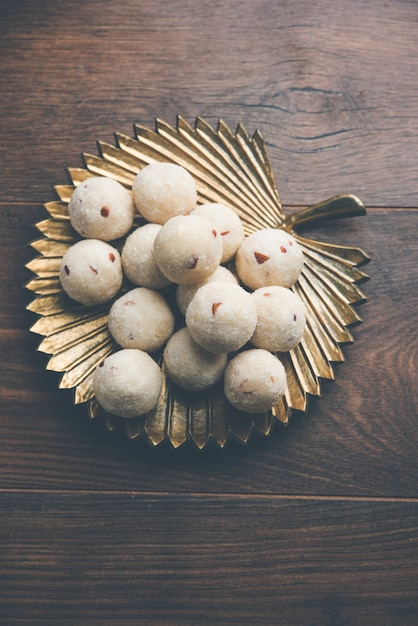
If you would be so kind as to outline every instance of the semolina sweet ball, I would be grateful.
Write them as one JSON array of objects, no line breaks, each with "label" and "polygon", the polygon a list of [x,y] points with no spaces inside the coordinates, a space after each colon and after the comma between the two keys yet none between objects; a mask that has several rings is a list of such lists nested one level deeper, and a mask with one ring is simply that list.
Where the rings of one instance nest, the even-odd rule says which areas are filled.
[{"label": "semolina sweet ball", "polygon": [[226,282],[232,284],[238,284],[236,276],[228,269],[220,264],[214,273],[199,283],[187,284],[178,284],[176,290],[176,301],[179,309],[182,314],[185,315],[188,306],[198,289],[208,282]]},{"label": "semolina sweet ball", "polygon": [[245,285],[252,289],[272,285],[277,285],[290,288],[297,280],[302,270],[304,260],[302,248],[288,232],[280,229],[266,228],[254,232],[245,239],[239,248],[235,257],[238,276]]},{"label": "semolina sweet ball", "polygon": [[223,247],[221,238],[218,232],[211,222],[204,217],[188,215],[181,215],[170,218],[156,235],[153,249],[155,261],[166,278],[175,283],[188,284],[200,282],[209,276],[216,270],[220,263]]},{"label": "semolina sweet ball", "polygon": [[114,302],[109,311],[108,322],[109,331],[116,342],[123,348],[133,348],[152,353],[162,347],[174,331],[175,321],[174,316],[166,300],[159,292],[143,287],[137,287],[125,293]]},{"label": "semolina sweet ball", "polygon": [[125,418],[133,418],[146,414],[156,406],[162,390],[162,373],[160,368],[150,355],[143,351],[135,349],[123,349],[114,353],[99,363],[95,370],[93,378],[93,390],[97,400],[104,410],[111,414]]},{"label": "semolina sweet ball", "polygon": [[277,357],[270,352],[263,349],[254,348],[249,350],[244,350],[231,359],[226,368],[224,375],[224,393],[231,405],[241,411],[252,413],[260,413],[270,410],[284,394],[286,389],[286,376],[284,367]]},{"label": "semolina sweet ball", "polygon": [[133,181],[132,186],[133,199],[138,212],[149,222],[163,224],[169,219],[177,215],[184,215],[189,213],[196,207],[197,199],[196,184],[190,173],[184,167],[172,163],[156,162],[148,165],[138,172]]},{"label": "semolina sweet ball", "polygon": [[242,347],[251,339],[256,325],[257,315],[255,303],[250,294],[239,285],[222,282],[209,282],[198,290],[187,308],[185,320],[188,328],[193,339],[205,349],[215,353],[236,351]]},{"label": "semolina sweet ball", "polygon": [[252,297],[255,302],[257,310],[257,323],[251,341],[254,346],[274,352],[279,351],[283,352],[288,351],[296,347],[302,339],[306,323],[306,309],[300,297],[289,289],[278,286],[270,286],[257,289],[252,293]]},{"label": "semolina sweet ball", "polygon": [[206,350],[197,344],[191,337],[187,328],[183,327],[170,337],[164,350],[163,361],[168,377],[176,384],[186,390],[191,391],[200,391],[209,388],[215,384],[221,379],[227,363],[227,355],[224,353],[215,354]]},{"label": "semolina sweet ball", "polygon": [[102,304],[112,299],[118,292],[122,285],[123,279],[123,272],[119,253],[117,249],[104,241],[93,239],[83,239],[69,247],[62,257],[59,274],[61,285],[70,298],[87,306]]},{"label": "semolina sweet ball", "polygon": [[221,203],[205,203],[195,208],[192,213],[194,215],[200,215],[206,217],[211,220],[221,235],[223,243],[223,253],[221,263],[226,263],[232,259],[244,239],[244,228],[241,220],[235,211],[231,208]]},{"label": "semolina sweet ball", "polygon": [[72,226],[81,236],[106,241],[111,241],[126,235],[133,225],[135,210],[131,192],[116,180],[101,176],[97,176],[86,179],[75,188],[68,205],[68,212]]},{"label": "semolina sweet ball", "polygon": [[148,223],[139,227],[128,236],[122,249],[121,256],[122,265],[124,272],[127,277],[133,284],[153,289],[161,289],[169,285],[170,281],[164,276],[155,261],[153,249],[155,238],[161,228],[160,224]]}]

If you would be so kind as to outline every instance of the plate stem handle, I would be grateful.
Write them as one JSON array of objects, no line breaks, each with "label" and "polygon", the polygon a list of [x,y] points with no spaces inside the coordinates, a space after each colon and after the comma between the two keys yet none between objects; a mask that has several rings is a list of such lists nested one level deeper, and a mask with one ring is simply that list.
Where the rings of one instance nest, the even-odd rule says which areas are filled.
[{"label": "plate stem handle", "polygon": [[348,194],[341,194],[332,197],[319,203],[291,214],[286,217],[286,225],[288,229],[292,229],[306,223],[319,220],[336,219],[351,217],[361,216],[366,214],[366,210],[361,200],[354,195]]}]

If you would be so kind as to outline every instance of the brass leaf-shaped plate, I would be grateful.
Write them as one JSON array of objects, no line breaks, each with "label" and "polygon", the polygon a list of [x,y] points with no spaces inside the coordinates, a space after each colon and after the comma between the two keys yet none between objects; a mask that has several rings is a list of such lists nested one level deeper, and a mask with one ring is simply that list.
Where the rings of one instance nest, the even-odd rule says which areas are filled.
[{"label": "brass leaf-shaped plate", "polygon": [[[38,254],[27,266],[35,275],[26,287],[36,295],[27,308],[39,316],[31,330],[43,337],[38,350],[50,356],[46,369],[61,373],[60,387],[74,389],[74,403],[87,403],[90,418],[103,417],[108,429],[122,427],[131,440],[142,435],[154,446],[167,439],[175,449],[190,440],[201,450],[212,440],[222,448],[232,438],[246,444],[254,431],[268,436],[276,420],[286,424],[293,410],[307,411],[308,396],[320,396],[322,379],[334,379],[332,363],[344,360],[341,345],[354,341],[349,327],[361,321],[353,305],[366,300],[357,284],[368,277],[358,268],[370,259],[361,249],[318,242],[299,236],[294,229],[310,220],[364,215],[364,205],[355,196],[341,195],[289,216],[284,214],[263,139],[257,130],[251,137],[240,123],[234,133],[220,120],[216,129],[199,117],[193,127],[179,116],[175,128],[157,119],[154,131],[136,124],[134,139],[116,132],[114,145],[98,141],[99,155],[83,154],[85,167],[67,169],[72,183],[55,187],[59,199],[44,204],[50,216],[36,225],[43,237],[31,244]],[[264,227],[283,228],[294,234],[304,251],[305,263],[302,274],[294,288],[304,302],[308,311],[306,331],[299,346],[288,353],[279,355],[287,372],[288,388],[286,394],[272,410],[263,414],[251,415],[238,412],[228,404],[220,386],[203,393],[186,393],[170,383],[165,375],[162,394],[156,408],[145,416],[133,419],[122,419],[106,414],[96,401],[92,388],[93,371],[101,360],[117,349],[108,331],[107,316],[111,303],[95,307],[87,307],[71,301],[62,290],[59,279],[59,265],[64,252],[79,238],[69,222],[68,204],[74,188],[89,176],[102,175],[111,177],[130,188],[137,171],[154,161],[169,161],[184,166],[193,176],[197,185],[199,203],[221,202],[233,208],[243,220],[246,235]]]}]

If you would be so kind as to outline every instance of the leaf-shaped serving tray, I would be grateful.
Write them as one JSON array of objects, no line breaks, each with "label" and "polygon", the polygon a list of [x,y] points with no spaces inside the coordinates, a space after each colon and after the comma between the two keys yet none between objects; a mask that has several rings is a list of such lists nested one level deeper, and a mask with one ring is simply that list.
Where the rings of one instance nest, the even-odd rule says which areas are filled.
[{"label": "leaf-shaped serving tray", "polygon": [[[353,306],[367,299],[356,284],[368,277],[358,268],[370,259],[358,248],[323,243],[299,236],[293,229],[310,220],[363,215],[366,210],[359,199],[351,195],[340,195],[293,214],[284,214],[263,139],[257,130],[251,137],[240,123],[233,133],[222,120],[215,129],[202,119],[197,117],[194,128],[179,116],[175,128],[157,119],[154,131],[136,124],[134,139],[115,132],[115,145],[98,141],[99,155],[83,154],[85,168],[67,168],[72,184],[55,186],[59,199],[44,204],[50,217],[35,225],[44,236],[31,244],[38,254],[27,266],[35,275],[26,287],[36,295],[27,308],[39,316],[31,330],[44,337],[38,349],[50,357],[46,368],[61,373],[60,388],[74,389],[74,403],[87,403],[90,418],[103,417],[109,430],[122,427],[131,440],[143,434],[153,446],[167,440],[176,448],[190,440],[201,450],[211,439],[222,448],[232,438],[247,444],[253,432],[269,435],[276,420],[286,425],[293,410],[307,411],[308,396],[320,396],[322,379],[334,380],[332,363],[344,360],[341,345],[354,341],[349,327],[361,321]],[[95,307],[87,307],[71,301],[62,290],[59,279],[59,267],[63,254],[79,237],[70,224],[68,213],[68,203],[75,187],[91,175],[110,176],[129,188],[137,172],[146,165],[156,161],[174,162],[186,168],[196,180],[199,203],[221,202],[233,208],[241,217],[247,235],[261,228],[269,227],[286,229],[294,235],[303,248],[305,259],[303,272],[293,289],[301,297],[307,308],[307,325],[301,344],[290,352],[278,355],[287,370],[288,391],[270,412],[254,415],[240,413],[227,403],[221,386],[199,393],[186,393],[170,383],[165,376],[162,394],[156,408],[146,415],[132,419],[120,419],[105,413],[94,397],[92,383],[94,369],[101,360],[117,349],[108,331],[107,316],[111,303]]]}]

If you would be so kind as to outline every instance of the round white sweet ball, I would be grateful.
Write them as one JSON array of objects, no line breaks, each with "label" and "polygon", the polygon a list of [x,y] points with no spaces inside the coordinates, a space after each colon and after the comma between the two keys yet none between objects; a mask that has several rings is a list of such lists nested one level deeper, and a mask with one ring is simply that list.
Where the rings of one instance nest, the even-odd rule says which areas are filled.
[{"label": "round white sweet ball", "polygon": [[257,289],[252,294],[257,310],[257,323],[251,341],[257,348],[263,348],[272,352],[280,351],[284,352],[295,348],[301,340],[306,324],[306,309],[300,297],[289,289],[278,286],[270,286]]},{"label": "round white sweet ball", "polygon": [[111,414],[126,418],[138,417],[149,412],[156,406],[162,390],[162,375],[159,365],[145,352],[134,349],[126,349],[114,353],[105,359],[96,367],[93,378],[93,390],[97,400],[104,409]]},{"label": "round white sweet ball", "polygon": [[119,253],[116,248],[105,242],[94,239],[84,239],[72,245],[66,252],[61,259],[59,276],[61,284],[65,292],[74,300],[86,305],[95,305],[105,303],[114,297],[121,287],[123,279],[122,267]]},{"label": "round white sweet ball", "polygon": [[109,312],[108,321],[109,330],[112,336],[119,345],[124,348],[134,348],[149,352],[153,352],[160,349],[174,331],[175,321],[174,316],[166,300],[159,292],[143,287],[137,287],[124,294],[114,302]]},{"label": "round white sweet ball", "polygon": [[177,215],[184,215],[189,213],[195,208],[197,201],[196,185],[194,179],[186,169],[179,165],[163,162],[157,162],[148,165],[138,172],[133,181],[132,190],[135,205],[140,214],[149,222],[163,224],[170,218]]},{"label": "round white sweet ball", "polygon": [[171,336],[165,348],[163,360],[167,374],[172,381],[184,389],[191,391],[200,391],[209,388],[218,382],[221,378],[227,363],[227,354],[215,354],[204,349],[193,341],[186,326]]},{"label": "round white sweet ball", "polygon": [[149,223],[139,227],[128,236],[123,247],[121,255],[122,266],[126,276],[133,284],[153,289],[160,289],[167,286],[171,283],[162,273],[155,261],[153,250],[155,237],[161,228],[160,224]]},{"label": "round white sweet ball", "polygon": [[116,180],[101,176],[97,176],[86,179],[75,188],[68,205],[68,211],[71,223],[74,229],[83,237],[99,239],[105,241],[115,240],[125,235],[133,225],[135,210],[131,192]]},{"label": "round white sweet ball", "polygon": [[155,260],[162,273],[171,281],[176,283],[187,284],[199,282],[211,275],[219,265],[222,255],[222,241],[218,232],[211,222],[204,217],[188,215],[179,215],[168,220],[157,234],[154,243],[153,251]]},{"label": "round white sweet ball", "polygon": [[253,335],[257,319],[257,313],[255,303],[250,294],[239,285],[222,282],[211,282],[202,286],[196,293],[186,311],[186,324],[193,339],[205,349],[215,353],[236,351],[246,344]]},{"label": "round white sweet ball", "polygon": [[233,209],[221,203],[207,203],[199,206],[193,210],[192,214],[200,215],[211,220],[222,237],[223,245],[223,253],[221,263],[226,263],[232,259],[244,239],[244,228],[240,218]]},{"label": "round white sweet ball", "polygon": [[181,313],[185,315],[188,306],[198,289],[208,282],[225,282],[234,284],[238,284],[236,276],[228,269],[221,265],[215,270],[215,272],[199,283],[187,284],[178,284],[176,290],[176,299],[178,307]]},{"label": "round white sweet ball", "polygon": [[224,392],[227,399],[238,410],[251,413],[261,413],[271,409],[285,392],[286,388],[286,376],[284,366],[273,354],[265,350],[256,348],[241,352],[232,359],[227,365],[224,376]]},{"label": "round white sweet ball", "polygon": [[252,289],[272,285],[277,285],[290,288],[297,280],[302,270],[304,260],[302,249],[292,235],[282,229],[266,228],[253,233],[244,240],[236,254],[236,266],[237,272],[242,282]]}]

